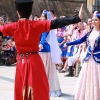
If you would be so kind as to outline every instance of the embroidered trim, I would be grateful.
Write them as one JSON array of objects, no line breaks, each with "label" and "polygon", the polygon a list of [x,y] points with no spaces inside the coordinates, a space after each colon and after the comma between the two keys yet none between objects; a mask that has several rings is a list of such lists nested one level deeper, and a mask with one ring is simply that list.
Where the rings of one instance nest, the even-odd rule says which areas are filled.
[{"label": "embroidered trim", "polygon": [[98,52],[92,52],[88,51],[88,53],[92,55],[95,54],[99,54],[100,52],[100,51]]},{"label": "embroidered trim", "polygon": [[88,51],[89,54],[92,55],[95,53]]},{"label": "embroidered trim", "polygon": [[86,61],[91,57],[89,56],[84,59]]},{"label": "embroidered trim", "polygon": [[99,54],[100,52],[99,50],[99,52],[95,52],[94,54]]},{"label": "embroidered trim", "polygon": [[100,59],[94,56],[94,57],[96,61],[100,61]]}]

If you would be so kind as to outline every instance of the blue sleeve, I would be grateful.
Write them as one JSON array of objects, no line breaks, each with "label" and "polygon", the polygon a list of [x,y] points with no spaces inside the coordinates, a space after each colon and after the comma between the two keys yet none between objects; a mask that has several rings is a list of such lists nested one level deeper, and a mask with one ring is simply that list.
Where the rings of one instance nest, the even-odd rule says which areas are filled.
[{"label": "blue sleeve", "polygon": [[72,42],[70,42],[66,43],[67,46],[80,44],[86,41],[88,34],[88,32],[86,35],[79,39]]},{"label": "blue sleeve", "polygon": [[45,42],[49,32],[45,32],[41,34],[40,43],[40,44],[44,45],[44,41]]}]

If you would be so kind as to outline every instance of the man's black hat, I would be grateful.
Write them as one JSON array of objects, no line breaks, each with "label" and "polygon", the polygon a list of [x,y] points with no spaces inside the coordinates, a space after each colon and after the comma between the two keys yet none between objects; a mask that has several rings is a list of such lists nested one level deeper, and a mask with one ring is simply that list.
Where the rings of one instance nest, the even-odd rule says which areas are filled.
[{"label": "man's black hat", "polygon": [[33,0],[15,0],[16,3],[22,3],[33,2]]}]

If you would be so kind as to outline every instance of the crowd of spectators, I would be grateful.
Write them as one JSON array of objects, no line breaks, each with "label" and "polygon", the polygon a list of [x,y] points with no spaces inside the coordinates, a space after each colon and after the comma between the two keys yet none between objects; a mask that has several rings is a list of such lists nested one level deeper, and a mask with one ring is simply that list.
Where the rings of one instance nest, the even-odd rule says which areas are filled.
[{"label": "crowd of spectators", "polygon": [[[82,21],[78,23],[67,26],[60,28],[57,29],[56,34],[58,40],[58,44],[62,52],[61,57],[61,59],[62,63],[58,65],[57,63],[58,67],[57,68],[58,72],[63,73],[67,71],[69,71],[69,74],[64,76],[72,76],[76,74],[73,72],[76,72],[72,70],[74,69],[75,70],[77,62],[78,64],[79,62],[81,68],[82,66],[82,65],[84,62],[85,55],[87,48],[87,44],[86,42],[79,45],[73,46],[74,45],[70,46],[67,46],[66,44],[67,42],[71,42],[78,39],[82,38],[85,34],[92,30],[93,26],[92,28],[92,19],[90,18],[88,18],[87,22],[83,21]],[[37,15],[35,15],[34,18],[34,20],[42,20],[40,19],[42,18]],[[54,19],[58,17],[55,16],[54,10],[50,10],[51,14],[52,13],[54,17]],[[78,14],[78,10],[75,10],[73,15],[76,16],[74,15]],[[59,17],[63,17],[65,16],[61,16]]]},{"label": "crowd of spectators", "polygon": [[[2,36],[1,34],[0,39],[0,65],[4,65],[3,64],[5,65],[5,63],[8,64],[7,62],[9,62],[9,66],[10,65],[16,62],[16,55],[15,57],[16,53],[16,50],[15,45],[14,38],[9,36]],[[9,24],[13,22],[12,20],[6,17],[4,16],[6,15],[4,15],[0,17],[0,26],[5,26],[3,25]]]},{"label": "crowd of spectators", "polygon": [[[61,50],[62,50],[61,59],[62,63],[57,67],[57,69],[60,73],[64,73],[64,72],[68,71],[68,70],[70,66],[74,66],[76,64],[74,63],[80,62],[81,67],[82,65],[83,64],[86,50],[86,45],[88,44],[84,43],[79,45],[73,46],[68,46],[67,47],[66,42],[70,42],[78,39],[82,37],[88,32],[92,29],[92,20],[90,17],[87,21],[87,22],[82,21],[78,23],[63,27],[64,28],[58,28],[56,32],[56,34],[57,38],[60,38],[61,41],[59,41],[59,39],[58,40],[58,44]],[[14,38],[9,36],[4,37],[0,36],[0,53],[1,55],[3,51],[11,51],[15,52],[16,51],[15,47]],[[0,26],[2,26],[6,24],[12,23],[13,21],[11,19],[7,18],[3,15],[4,16],[0,17]],[[40,17],[38,16],[40,15],[35,15],[33,19],[32,18],[32,14],[30,18],[32,20],[39,20],[42,18]],[[58,17],[55,16],[54,10],[50,10],[50,11],[54,17],[54,19]],[[75,10],[74,15],[77,14],[79,13],[77,12],[79,11]],[[65,16],[61,16],[59,17],[63,17]],[[62,41],[61,39],[62,37]]]}]

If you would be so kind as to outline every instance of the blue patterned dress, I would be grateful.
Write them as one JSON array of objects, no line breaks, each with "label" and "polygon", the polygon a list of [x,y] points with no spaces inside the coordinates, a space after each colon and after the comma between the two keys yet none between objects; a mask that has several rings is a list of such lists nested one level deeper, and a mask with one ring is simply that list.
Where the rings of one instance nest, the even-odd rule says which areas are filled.
[{"label": "blue patterned dress", "polygon": [[[57,31],[57,37],[58,43],[62,43],[64,40],[64,33],[66,28],[64,27],[60,28],[58,28]],[[66,46],[65,48],[63,43],[60,47],[61,51],[62,51],[61,56],[61,58],[66,58],[67,51],[67,47]]]}]

